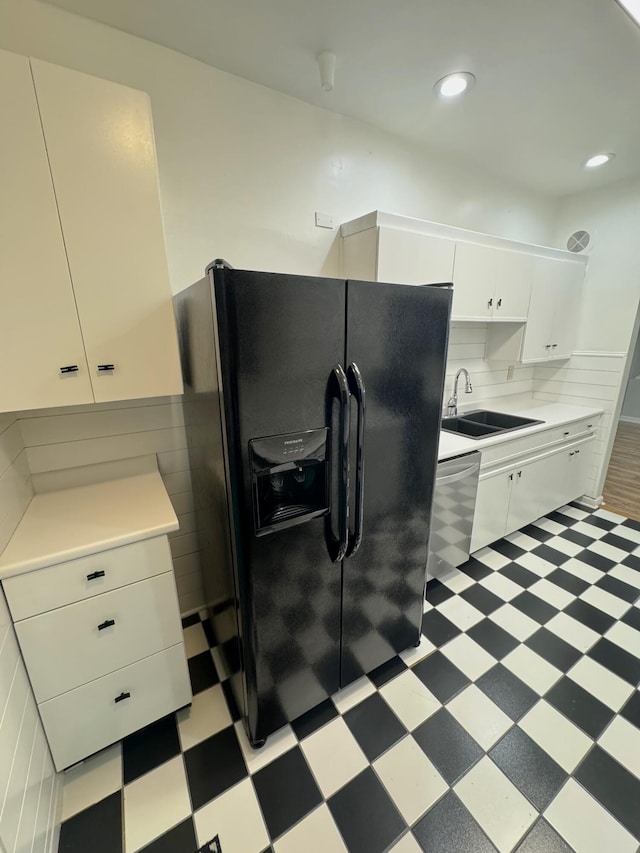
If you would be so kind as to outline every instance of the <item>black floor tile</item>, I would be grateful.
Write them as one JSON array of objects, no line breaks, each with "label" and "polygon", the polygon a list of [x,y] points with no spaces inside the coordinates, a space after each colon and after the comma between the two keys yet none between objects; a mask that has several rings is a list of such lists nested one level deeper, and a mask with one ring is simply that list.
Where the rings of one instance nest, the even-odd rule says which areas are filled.
[{"label": "black floor tile", "polygon": [[545,694],[545,699],[591,737],[594,741],[598,738],[616,714],[611,709],[568,677],[563,677]]},{"label": "black floor tile", "polygon": [[75,815],[62,823],[61,828],[58,849],[59,853],[114,853],[122,853],[122,791],[118,791],[105,799]]},{"label": "black floor tile", "polygon": [[272,840],[278,837],[306,815],[322,801],[322,796],[313,777],[300,748],[296,746],[292,749],[254,774],[252,778],[269,833]]},{"label": "black floor tile", "polygon": [[407,666],[399,656],[395,656],[390,660],[381,665],[368,674],[368,678],[379,688],[398,675],[406,670]]},{"label": "black floor tile", "polygon": [[501,664],[497,664],[480,678],[476,683],[479,688],[513,720],[517,721],[538,701],[539,695]]},{"label": "black floor tile", "polygon": [[477,584],[464,590],[460,594],[461,597],[473,606],[486,615],[490,614],[500,607],[504,605],[504,600],[485,588],[479,584]]},{"label": "black floor tile", "polygon": [[350,853],[383,853],[406,830],[406,824],[371,768],[367,768],[354,779],[329,799],[328,806]]},{"label": "black floor tile", "polygon": [[452,790],[413,827],[413,833],[421,848],[426,853],[476,853],[495,853],[496,849],[483,832],[466,808]]},{"label": "black floor tile", "polygon": [[526,550],[504,539],[492,543],[491,549],[500,553],[509,559],[515,561],[520,557],[527,553]]},{"label": "black floor tile", "polygon": [[565,553],[545,544],[543,544],[533,549],[531,553],[551,564],[558,567],[571,558]]},{"label": "black floor tile", "polygon": [[435,607],[454,595],[455,593],[439,581],[434,579],[427,582],[426,589],[426,600]]},{"label": "black floor tile", "polygon": [[603,634],[613,625],[616,620],[615,618],[584,601],[577,599],[567,606],[563,611],[570,616],[598,633]]},{"label": "black floor tile", "polygon": [[526,589],[541,579],[533,572],[521,566],[516,562],[512,562],[501,569],[499,573]]},{"label": "black floor tile", "polygon": [[620,715],[629,721],[635,726],[640,729],[640,691],[635,691],[620,711]]},{"label": "black floor tile", "polygon": [[219,680],[210,651],[205,651],[188,659],[188,663],[192,689],[192,692],[195,694],[203,690],[216,684]]},{"label": "black floor tile", "polygon": [[461,629],[453,623],[438,611],[434,609],[426,612],[423,617],[422,628],[422,632],[436,647],[440,647],[450,640],[462,633]]},{"label": "black floor tile", "polygon": [[199,623],[201,621],[198,613],[182,618],[182,627],[186,628]]},{"label": "black floor tile", "polygon": [[525,641],[526,645],[554,666],[565,673],[582,656],[581,652],[571,645],[543,627],[542,627]]},{"label": "black floor tile", "polygon": [[521,529],[521,532],[543,543],[552,538],[554,534],[541,528],[534,524],[530,524]]},{"label": "black floor tile", "polygon": [[459,570],[476,581],[479,581],[491,574],[493,570],[473,557],[472,557],[465,563],[458,567]]},{"label": "black floor tile", "polygon": [[413,736],[424,752],[436,767],[449,785],[453,785],[462,775],[484,755],[484,751],[450,713],[446,708],[442,708],[414,731]]},{"label": "black floor tile", "polygon": [[618,525],[616,523],[603,518],[595,514],[591,514],[583,519],[584,522],[592,525],[604,530],[609,531]]},{"label": "black floor tile", "polygon": [[640,682],[640,659],[603,637],[587,652],[588,656],[592,658],[620,677],[636,687]]},{"label": "black floor tile", "polygon": [[583,547],[583,548],[587,548],[595,541],[595,537],[591,537],[571,529],[562,532],[558,535],[565,539]]},{"label": "black floor tile", "polygon": [[124,738],[122,744],[123,776],[123,783],[127,784],[180,753],[180,746],[175,715],[171,714]]},{"label": "black floor tile", "polygon": [[325,701],[299,717],[292,723],[292,727],[299,741],[308,736],[333,719],[338,716],[338,712],[334,704],[331,699],[326,699]]},{"label": "black floor tile", "polygon": [[516,851],[516,853],[571,853],[572,849],[563,840],[550,826],[546,821],[540,818],[535,824]]},{"label": "black floor tile", "polygon": [[606,575],[594,584],[600,588],[621,599],[632,605],[640,595],[640,589],[632,586],[614,577]]},{"label": "black floor tile", "polygon": [[485,619],[475,625],[467,631],[468,635],[483,648],[492,655],[499,660],[506,656],[506,655],[519,645],[519,641],[509,633],[489,619]]},{"label": "black floor tile", "polygon": [[624,551],[628,554],[631,554],[637,546],[637,543],[620,535],[620,529],[616,533],[610,532],[606,534],[599,540],[604,543],[620,549]]},{"label": "black floor tile", "polygon": [[557,615],[558,609],[544,601],[536,595],[528,591],[525,591],[512,599],[510,603],[522,612],[542,625]]},{"label": "black floor tile", "polygon": [[632,554],[626,557],[622,560],[622,564],[635,570],[636,571],[640,571],[640,556]]},{"label": "black floor tile", "polygon": [[574,558],[593,567],[603,572],[607,572],[615,566],[615,562],[599,554],[588,549],[585,549],[577,554]]},{"label": "black floor tile", "polygon": [[633,519],[626,518],[621,524],[625,527],[638,531],[640,531],[640,522]]},{"label": "black floor tile", "polygon": [[575,575],[560,568],[557,568],[548,575],[546,579],[569,592],[577,596],[586,590],[591,585]]},{"label": "black floor tile", "polygon": [[574,773],[575,778],[637,838],[640,838],[640,781],[600,748],[596,745],[587,755]]},{"label": "black floor tile", "polygon": [[202,625],[209,647],[213,648],[217,645],[217,641],[211,620],[208,618],[202,621]]},{"label": "black floor tile", "polygon": [[452,663],[440,652],[436,651],[413,667],[413,671],[440,702],[445,703],[470,683],[469,679]]},{"label": "black floor tile", "polygon": [[234,696],[230,680],[224,680],[221,685],[229,711],[231,715],[233,722],[238,722],[241,718],[241,714]]},{"label": "black floor tile", "polygon": [[234,727],[230,726],[188,750],[184,753],[185,767],[194,811],[198,809],[248,775]]},{"label": "black floor tile", "polygon": [[375,693],[344,714],[344,720],[370,762],[374,760],[408,732],[391,710],[379,693]]},{"label": "black floor tile", "polygon": [[577,519],[562,513],[559,511],[554,511],[550,513],[545,517],[551,520],[566,527],[571,527],[577,523]]},{"label": "black floor tile", "polygon": [[178,853],[178,851],[184,851],[184,853],[192,853],[198,847],[193,824],[193,820],[190,816],[189,818],[141,850],[140,853]]},{"label": "black floor tile", "polygon": [[640,630],[640,608],[632,607],[623,616],[620,621],[621,621],[637,630]]},{"label": "black floor tile", "polygon": [[538,811],[543,811],[559,791],[568,774],[518,726],[514,726],[507,734],[489,753],[490,757],[523,794],[531,801]]}]

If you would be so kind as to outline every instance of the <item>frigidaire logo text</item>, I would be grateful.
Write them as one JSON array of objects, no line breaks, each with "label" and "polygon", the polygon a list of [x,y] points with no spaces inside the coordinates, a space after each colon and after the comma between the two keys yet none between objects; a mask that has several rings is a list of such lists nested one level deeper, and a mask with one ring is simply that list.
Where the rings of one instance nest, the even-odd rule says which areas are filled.
[{"label": "frigidaire logo text", "polygon": [[299,439],[291,440],[285,440],[284,443],[286,445],[298,444],[303,442],[303,438],[297,438]]}]

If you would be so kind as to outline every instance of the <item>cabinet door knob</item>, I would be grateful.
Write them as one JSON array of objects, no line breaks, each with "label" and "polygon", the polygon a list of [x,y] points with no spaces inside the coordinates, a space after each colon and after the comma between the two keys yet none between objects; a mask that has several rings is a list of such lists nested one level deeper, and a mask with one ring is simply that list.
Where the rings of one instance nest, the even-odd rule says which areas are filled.
[{"label": "cabinet door knob", "polygon": [[580,453],[580,450],[576,450],[578,451],[575,451],[576,455]]},{"label": "cabinet door knob", "polygon": [[71,374],[79,372],[79,368],[78,365],[66,365],[68,366],[63,366],[59,368],[60,374],[64,375]]},{"label": "cabinet door knob", "polygon": [[551,345],[553,349],[554,348],[558,347],[558,345],[559,344],[555,343]]},{"label": "cabinet door knob", "polygon": [[130,692],[121,692],[120,696],[115,697],[114,701],[116,704],[131,697],[131,696]]},{"label": "cabinet door knob", "polygon": [[91,573],[86,576],[88,582],[89,581],[94,580],[100,578],[105,577],[105,571],[103,570],[98,570]]},{"label": "cabinet door knob", "polygon": [[518,471],[517,474],[518,478],[521,478],[522,476],[522,471]]},{"label": "cabinet door knob", "polygon": [[107,628],[111,627],[115,625],[115,620],[111,619],[107,619],[102,623],[98,625],[98,630],[101,631]]},{"label": "cabinet door knob", "polygon": [[111,372],[115,371],[115,364],[100,364],[97,366],[98,372],[104,373]]},{"label": "cabinet door knob", "polygon": [[490,298],[488,301],[488,307],[492,307],[493,303],[493,298]]},{"label": "cabinet door knob", "polygon": [[502,303],[502,298],[499,298],[497,302],[497,307],[500,308]]},{"label": "cabinet door knob", "polygon": [[570,457],[575,455],[575,452],[570,452],[569,455]]}]

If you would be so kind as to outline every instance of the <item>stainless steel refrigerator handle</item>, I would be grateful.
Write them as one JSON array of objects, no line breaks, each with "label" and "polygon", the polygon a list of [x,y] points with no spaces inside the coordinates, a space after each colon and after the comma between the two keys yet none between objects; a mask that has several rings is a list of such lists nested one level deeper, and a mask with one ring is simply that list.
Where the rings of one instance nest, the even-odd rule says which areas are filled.
[{"label": "stainless steel refrigerator handle", "polygon": [[463,479],[467,477],[479,468],[479,463],[474,463],[474,464],[463,469],[463,470],[451,475],[443,477],[437,477],[436,481],[438,485],[452,483]]},{"label": "stainless steel refrigerator handle", "polygon": [[330,556],[333,562],[338,562],[344,559],[348,544],[348,518],[349,498],[348,491],[349,457],[348,452],[350,425],[350,397],[347,378],[342,365],[338,364],[333,368],[332,375],[336,381],[339,393],[340,411],[339,443],[340,465],[340,485],[338,501],[338,539],[334,537],[330,528],[327,535]]},{"label": "stainless steel refrigerator handle", "polygon": [[354,533],[349,535],[349,545],[346,556],[348,557],[356,553],[361,543],[363,535],[363,512],[365,451],[364,444],[366,404],[366,394],[364,382],[356,362],[349,364],[347,372],[351,392],[357,401],[358,411],[357,434],[356,469],[355,500],[355,528]]}]

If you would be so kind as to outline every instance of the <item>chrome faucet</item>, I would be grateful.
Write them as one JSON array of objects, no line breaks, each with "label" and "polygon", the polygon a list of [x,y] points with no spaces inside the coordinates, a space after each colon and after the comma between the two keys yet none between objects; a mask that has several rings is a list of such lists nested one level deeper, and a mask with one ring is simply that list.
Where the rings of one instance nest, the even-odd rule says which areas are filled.
[{"label": "chrome faucet", "polygon": [[460,368],[456,374],[454,384],[454,388],[452,397],[449,400],[447,404],[447,416],[457,416],[458,412],[457,410],[458,400],[458,381],[461,374],[464,374],[466,379],[465,390],[467,394],[473,391],[469,373],[466,368]]}]

